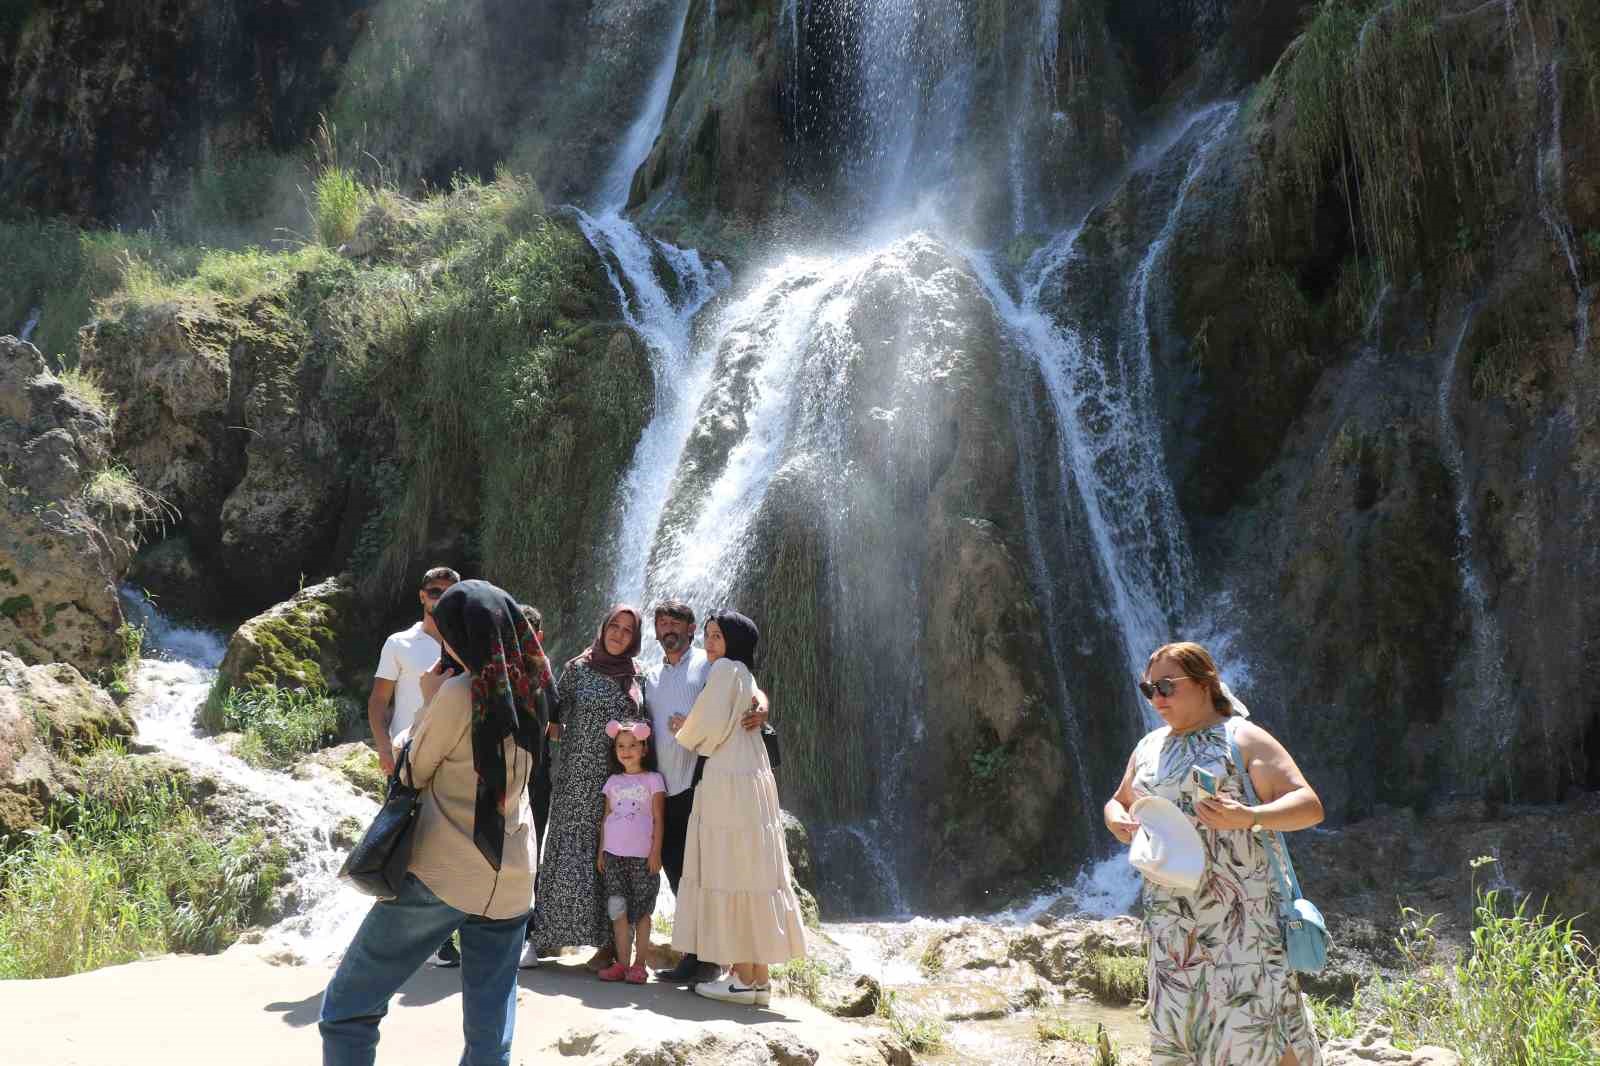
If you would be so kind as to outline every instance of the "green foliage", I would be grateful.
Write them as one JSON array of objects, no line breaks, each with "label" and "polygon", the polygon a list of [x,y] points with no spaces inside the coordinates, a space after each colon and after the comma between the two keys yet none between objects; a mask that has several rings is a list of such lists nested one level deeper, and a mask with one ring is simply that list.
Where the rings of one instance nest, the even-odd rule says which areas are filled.
[{"label": "green foliage", "polygon": [[90,756],[84,769],[92,793],[58,806],[49,831],[36,833],[0,860],[0,978],[35,978],[61,976],[167,951],[213,952],[227,946],[259,914],[283,876],[287,855],[256,831],[216,844],[177,786],[162,775],[140,774],[120,748],[109,746]]},{"label": "green foliage", "polygon": [[245,150],[231,157],[212,160],[198,167],[191,180],[189,225],[197,236],[218,234],[230,230],[255,228],[267,217],[281,198],[279,190],[292,163],[288,160],[260,150]]},{"label": "green foliage", "polygon": [[813,957],[804,957],[771,967],[771,978],[784,993],[801,997],[815,1005],[819,1000],[822,979],[833,972],[831,965],[824,961]]},{"label": "green foliage", "polygon": [[1094,993],[1106,1001],[1126,1004],[1142,1001],[1147,994],[1148,966],[1145,957],[1105,953],[1094,953],[1088,961],[1087,982]]},{"label": "green foliage", "polygon": [[1008,762],[1008,754],[1003,745],[997,745],[991,748],[974,750],[969,758],[969,768],[973,777],[980,782],[989,782],[1000,776]]},{"label": "green foliage", "polygon": [[212,732],[235,731],[242,733],[239,750],[240,757],[256,766],[284,767],[335,739],[345,723],[355,715],[340,701],[320,691],[293,690],[265,687],[227,690],[219,699],[208,701],[201,711],[201,726]]},{"label": "green foliage", "polygon": [[69,395],[110,419],[114,411],[111,402],[111,396],[104,386],[102,377],[97,371],[86,371],[75,367],[64,370],[59,376],[59,380]]},{"label": "green foliage", "polygon": [[360,791],[375,799],[380,799],[384,796],[387,784],[387,778],[382,769],[375,752],[363,746],[350,754],[338,767],[341,774]]},{"label": "green foliage", "polygon": [[1454,963],[1443,962],[1432,923],[1409,909],[1397,947],[1406,964],[1400,979],[1375,981],[1364,989],[1356,1009],[1392,1029],[1402,1047],[1431,1043],[1459,1051],[1466,1061],[1522,1066],[1586,1066],[1600,1060],[1600,971],[1594,949],[1569,921],[1529,911],[1526,899],[1511,907],[1496,891],[1479,892],[1470,950]]},{"label": "green foliage", "polygon": [[926,1054],[935,1053],[943,1049],[949,1034],[949,1024],[943,1019],[934,1015],[919,1014],[913,1015],[899,1008],[897,992],[885,988],[878,1002],[877,1015],[887,1021],[891,1030],[902,1043],[915,1054]]},{"label": "green foliage", "polygon": [[1293,105],[1285,142],[1291,169],[1312,208],[1328,173],[1340,180],[1345,200],[1360,215],[1352,224],[1358,241],[1405,276],[1434,242],[1442,253],[1450,252],[1461,228],[1492,215],[1494,206],[1514,192],[1514,159],[1504,139],[1505,86],[1497,74],[1508,59],[1506,39],[1455,31],[1441,0],[1322,0],[1304,33],[1276,75],[1269,99],[1281,91]]},{"label": "green foliage", "polygon": [[315,179],[313,188],[316,229],[321,243],[334,249],[349,240],[354,234],[369,195],[354,173],[342,167],[334,166],[324,170]]},{"label": "green foliage", "polygon": [[943,949],[943,935],[936,935],[925,947],[919,959],[919,969],[923,975],[929,978],[935,978],[944,973],[946,964]]},{"label": "green foliage", "polygon": [[1352,1003],[1342,1005],[1330,997],[1308,996],[1318,1037],[1323,1041],[1353,1037],[1359,1028],[1360,998],[1358,992]]},{"label": "green foliage", "polygon": [[1086,1024],[1075,1022],[1060,1016],[1049,1015],[1036,1020],[1036,1037],[1041,1042],[1063,1041],[1076,1044],[1089,1045],[1094,1043],[1094,1033]]}]

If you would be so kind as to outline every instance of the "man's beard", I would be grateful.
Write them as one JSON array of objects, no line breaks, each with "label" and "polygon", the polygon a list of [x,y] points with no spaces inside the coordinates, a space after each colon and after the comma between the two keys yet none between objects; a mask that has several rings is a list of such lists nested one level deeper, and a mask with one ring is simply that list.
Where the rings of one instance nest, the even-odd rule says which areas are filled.
[{"label": "man's beard", "polygon": [[668,633],[658,638],[658,640],[664,650],[669,653],[676,653],[683,645],[684,639],[682,635],[677,633]]}]

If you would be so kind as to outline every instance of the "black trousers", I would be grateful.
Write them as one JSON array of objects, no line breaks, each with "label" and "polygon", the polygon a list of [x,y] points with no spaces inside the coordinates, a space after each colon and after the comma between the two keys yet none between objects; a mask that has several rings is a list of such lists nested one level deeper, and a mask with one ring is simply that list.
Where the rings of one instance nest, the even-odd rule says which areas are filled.
[{"label": "black trousers", "polygon": [[675,897],[678,891],[684,863],[687,832],[696,789],[692,786],[677,794],[667,796],[666,803],[662,850],[662,863]]}]

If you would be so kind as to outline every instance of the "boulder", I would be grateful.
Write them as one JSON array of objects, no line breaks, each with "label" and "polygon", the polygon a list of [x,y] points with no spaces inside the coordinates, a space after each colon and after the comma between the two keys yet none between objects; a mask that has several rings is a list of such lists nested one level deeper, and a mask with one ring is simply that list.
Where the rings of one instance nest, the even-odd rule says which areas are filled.
[{"label": "boulder", "polygon": [[290,689],[301,688],[333,692],[344,689],[346,655],[341,642],[351,623],[356,594],[348,576],[337,576],[300,590],[293,597],[242,623],[230,638],[218,676],[217,689],[273,687]]},{"label": "boulder", "polygon": [[116,630],[124,620],[116,589],[138,540],[137,520],[148,516],[145,496],[110,466],[112,423],[110,413],[51,373],[37,348],[11,337],[0,337],[0,645],[34,662],[67,661],[85,670],[113,667],[122,653]]},{"label": "boulder", "polygon": [[43,824],[49,809],[56,800],[84,791],[84,775],[75,760],[103,739],[131,737],[135,727],[129,714],[83,677],[73,666],[64,663],[30,666],[8,652],[0,651],[0,839]]},{"label": "boulder", "polygon": [[1324,1066],[1367,1066],[1372,1063],[1381,1066],[1460,1066],[1462,1060],[1456,1052],[1428,1044],[1411,1050],[1402,1050],[1394,1045],[1391,1032],[1373,1024],[1353,1038],[1331,1040],[1322,1049]]}]

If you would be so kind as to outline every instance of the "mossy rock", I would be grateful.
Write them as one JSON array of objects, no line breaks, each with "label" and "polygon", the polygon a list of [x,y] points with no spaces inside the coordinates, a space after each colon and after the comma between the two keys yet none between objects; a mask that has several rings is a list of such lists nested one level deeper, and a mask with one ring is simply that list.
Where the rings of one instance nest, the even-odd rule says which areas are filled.
[{"label": "mossy rock", "polygon": [[300,590],[294,597],[243,623],[231,637],[211,698],[218,699],[232,688],[278,688],[336,692],[344,689],[342,638],[351,625],[356,601],[354,587],[343,575]]}]

